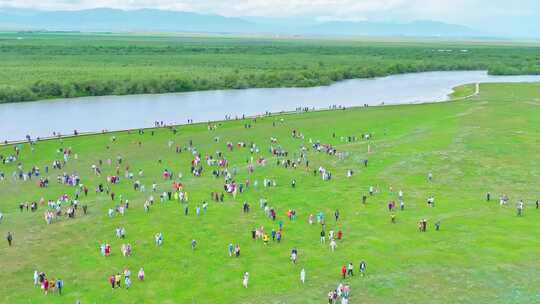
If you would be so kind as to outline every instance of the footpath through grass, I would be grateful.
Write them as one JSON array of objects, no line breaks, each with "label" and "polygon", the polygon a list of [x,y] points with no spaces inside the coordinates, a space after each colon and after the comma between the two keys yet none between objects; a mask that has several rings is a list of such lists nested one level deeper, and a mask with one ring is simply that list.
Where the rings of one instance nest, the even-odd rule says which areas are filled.
[{"label": "footpath through grass", "polygon": [[[343,281],[351,285],[351,303],[540,303],[540,240],[540,211],[534,209],[534,201],[539,198],[540,160],[540,84],[481,84],[480,95],[465,101],[429,104],[360,108],[269,117],[252,120],[223,122],[212,132],[204,125],[181,126],[176,134],[165,128],[138,134],[118,133],[40,142],[33,147],[20,145],[20,156],[15,162],[0,165],[7,178],[0,182],[0,210],[4,215],[0,228],[2,238],[10,231],[14,233],[14,245],[9,248],[4,238],[0,244],[0,303],[88,303],[325,303],[328,292]],[[76,187],[57,183],[57,175],[79,175],[82,183],[90,189],[87,197],[81,194],[75,219],[63,216],[47,226],[43,216],[48,206],[39,204],[40,199],[56,201],[61,194],[74,196]],[[218,167],[206,165],[205,155],[216,157],[220,150],[229,163],[228,170],[238,184],[250,181],[250,186],[234,198],[226,193],[224,204],[211,201],[211,192],[223,192],[224,177],[216,178],[211,174]],[[319,241],[320,224],[308,225],[308,215],[324,211],[327,231],[343,229],[343,237],[334,253]],[[63,295],[43,293],[32,281],[34,269],[45,272],[48,278],[62,278],[65,283]],[[189,215],[184,216],[184,205],[176,201],[160,202],[159,193],[172,190],[172,181],[181,181],[188,196]],[[268,245],[251,239],[251,229],[264,226],[266,232],[277,229],[280,219],[284,222],[282,243],[270,241]],[[26,182],[12,177],[19,162],[26,173],[35,165],[50,181],[49,188],[38,188],[38,177]],[[131,269],[133,284],[130,289],[110,289],[109,275]],[[189,172],[194,155],[187,150],[190,140],[202,157],[203,176],[196,177]],[[107,210],[120,204],[119,195],[131,202],[124,216],[107,217]],[[297,160],[305,146],[309,169],[303,161],[294,169],[276,165],[278,160]],[[315,151],[311,145],[316,142],[333,145],[343,158]],[[388,201],[397,200],[399,189],[404,193],[405,211],[388,212]],[[258,205],[262,197],[277,211],[277,221],[267,218]],[[59,149],[71,149],[71,158],[61,170],[52,169],[52,161],[64,159]],[[340,268],[350,262],[355,265],[355,277],[340,279]],[[228,257],[228,243],[241,245],[240,258]],[[332,172],[332,180],[326,181],[312,172],[320,167]],[[101,243],[111,243],[113,255],[104,258],[98,249]],[[247,167],[252,157],[266,159],[266,167],[254,163],[254,172],[250,174]],[[38,211],[19,211],[19,203],[38,202]],[[95,193],[100,182],[116,194],[115,202],[105,193]],[[124,242],[133,246],[132,257],[123,257],[119,249]],[[517,217],[515,205],[522,198],[526,204],[524,217]],[[367,277],[358,277],[358,265],[361,260],[367,261]],[[287,150],[288,157],[271,156],[270,146]],[[238,147],[238,142],[255,143],[260,153]],[[206,212],[196,217],[195,210],[204,200],[210,204]],[[364,205],[361,199],[371,186],[378,190]],[[299,253],[297,265],[288,260],[292,248],[297,248]],[[154,244],[154,234],[163,232],[164,242],[160,248]],[[152,194],[156,202],[146,214],[143,205]],[[3,158],[15,154],[13,146],[0,148]],[[140,267],[144,267],[147,279],[140,283],[135,277]],[[427,218],[427,233],[418,232],[417,222]],[[132,190],[135,179],[145,185],[146,193]],[[501,193],[509,196],[508,206],[499,206],[498,197]],[[126,240],[115,237],[116,227],[125,227]],[[242,288],[242,275],[250,272],[249,289]],[[297,219],[290,221],[285,215],[290,208],[297,211]],[[106,176],[120,175],[119,184],[107,183]],[[299,277],[302,266],[307,271],[306,283],[302,286]],[[164,169],[174,172],[174,180],[163,180]],[[263,179],[276,180],[276,187],[263,187]],[[251,213],[242,213],[242,202],[251,204]],[[426,199],[435,196],[435,208],[427,207]],[[124,178],[127,165],[134,176],[132,180]],[[101,177],[93,174],[92,165],[101,167]],[[374,135],[370,141],[359,139],[366,132]],[[337,208],[341,215],[337,223],[332,216]],[[304,138],[292,138],[293,129],[302,134]],[[152,182],[157,183],[158,193],[151,193]],[[485,202],[485,193],[492,193],[492,202]],[[199,243],[193,252],[190,244],[193,238]],[[83,216],[81,207],[88,204],[88,214]],[[441,223],[440,232],[433,229],[436,221]],[[227,150],[227,141],[234,144],[233,151]],[[354,170],[354,176],[347,178],[347,169]],[[433,173],[433,182],[427,182],[428,172]],[[359,141],[348,142],[349,135],[357,137]],[[117,156],[123,160],[117,172]],[[396,224],[391,223],[391,213],[396,215]],[[183,149],[176,154],[176,145]],[[370,159],[364,168],[363,159]]]}]

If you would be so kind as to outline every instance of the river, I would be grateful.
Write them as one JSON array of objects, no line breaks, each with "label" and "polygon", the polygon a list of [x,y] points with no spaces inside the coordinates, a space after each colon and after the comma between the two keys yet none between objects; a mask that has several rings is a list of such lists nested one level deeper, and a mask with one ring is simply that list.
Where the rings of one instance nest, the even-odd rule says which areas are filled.
[{"label": "river", "polygon": [[225,115],[236,116],[262,114],[267,111],[274,112],[295,110],[298,106],[321,109],[334,105],[352,106],[390,104],[401,104],[447,100],[452,88],[461,84],[491,82],[540,82],[540,76],[489,76],[485,71],[458,71],[456,72],[431,72],[396,75],[371,79],[360,79],[341,81],[328,86],[305,88],[285,88],[205,91],[167,94],[89,97],[6,104],[0,104],[0,140],[22,140],[28,133],[32,138],[50,136],[55,132],[70,134],[76,129],[80,132],[98,132],[105,129],[110,131],[154,126],[154,121],[163,121],[169,124],[185,124],[189,118],[196,122],[224,119]]}]

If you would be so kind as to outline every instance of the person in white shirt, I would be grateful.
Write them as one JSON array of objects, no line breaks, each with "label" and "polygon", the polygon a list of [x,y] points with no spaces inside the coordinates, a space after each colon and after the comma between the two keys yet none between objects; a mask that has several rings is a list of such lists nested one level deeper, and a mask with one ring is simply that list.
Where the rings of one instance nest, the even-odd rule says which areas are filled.
[{"label": "person in white shirt", "polygon": [[243,280],[242,285],[243,283],[244,288],[248,288],[249,274],[248,272],[245,272],[243,278]]},{"label": "person in white shirt", "polygon": [[39,275],[37,270],[35,270],[34,273],[33,277],[34,281],[34,285],[37,286],[38,286],[39,282]]},{"label": "person in white shirt", "polygon": [[337,247],[337,244],[335,240],[336,239],[332,239],[330,242],[330,247],[332,252],[334,252],[336,247]]}]

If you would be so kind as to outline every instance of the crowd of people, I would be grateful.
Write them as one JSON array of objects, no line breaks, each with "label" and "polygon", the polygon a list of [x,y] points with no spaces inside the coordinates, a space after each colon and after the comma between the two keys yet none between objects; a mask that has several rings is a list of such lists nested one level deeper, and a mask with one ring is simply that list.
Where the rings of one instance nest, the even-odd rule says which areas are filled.
[{"label": "crowd of people", "polygon": [[33,278],[34,286],[36,287],[40,287],[44,294],[48,295],[49,292],[55,294],[53,293],[58,293],[58,295],[62,295],[62,291],[64,286],[64,281],[60,278],[53,278],[49,279],[44,272],[39,272],[35,269]]},{"label": "crowd of people", "polygon": [[[122,155],[95,162],[89,171],[101,181],[96,187],[96,195],[106,194],[107,202],[115,206],[107,209],[107,217],[112,220],[116,216],[125,216],[131,203],[122,195],[112,191],[125,182],[132,185],[130,195],[146,197],[143,204],[143,211],[148,214],[161,203],[175,201],[180,205],[185,216],[190,216],[190,209],[194,204],[190,202],[187,187],[182,181],[183,175],[168,168],[163,168],[151,184],[144,185],[145,173],[141,168],[134,172]],[[246,169],[250,178],[238,181],[238,170],[224,153],[219,151],[206,155],[190,140],[188,145],[183,147],[170,140],[166,145],[177,154],[188,153],[190,161],[186,168],[195,179],[208,174],[223,181],[223,188],[210,193],[211,202],[221,203],[235,199],[259,185],[259,180],[250,179],[252,173],[267,166],[267,159],[261,155],[264,150],[250,140],[220,143],[220,137],[214,137],[214,142],[223,146],[227,154],[242,153],[248,154]],[[329,182],[333,180],[333,174],[326,165],[311,166],[307,153],[315,153],[341,160],[347,158],[348,152],[339,150],[337,145],[310,139],[311,151],[302,144],[297,151],[287,151],[280,143],[277,136],[271,136],[268,150],[277,167],[292,170],[303,168],[319,181]],[[81,173],[58,172],[57,177],[58,184],[73,191],[74,195],[64,194],[55,199],[23,202],[19,204],[19,212],[34,212],[39,208],[46,208],[44,219],[49,226],[63,217],[74,219],[79,209],[79,201],[88,196],[88,187],[82,184]],[[288,208],[282,213],[278,212],[278,204],[261,197],[259,201],[260,212],[273,227],[266,230],[263,224],[251,229],[251,237],[254,242],[261,242],[265,246],[283,246],[285,229],[284,219],[293,225],[299,214],[297,208]],[[332,252],[347,246],[343,230],[342,213],[337,208],[329,217],[329,224],[323,211],[309,214],[307,223],[310,227],[316,223],[321,226],[319,242]],[[21,162],[12,176],[15,181],[25,182],[37,177],[39,188],[48,188],[49,180],[35,164],[29,170],[24,170]],[[61,294],[64,282],[58,278],[49,280],[44,273],[35,271],[33,285],[41,287],[45,294],[49,292]],[[52,162],[52,170],[66,170],[72,160],[80,158],[71,148],[62,148],[57,151],[57,159]],[[328,303],[348,303],[351,293],[349,284],[341,283],[328,293]],[[130,271],[126,268],[123,272],[112,273],[108,279],[111,289],[125,288],[129,289],[132,284]],[[291,247],[289,258],[291,263],[300,267],[300,281],[303,285],[306,280],[306,268],[299,254],[301,248]],[[396,224],[396,212],[405,211],[404,191],[398,190],[399,211],[394,197],[386,206],[391,214],[391,223]],[[355,268],[351,261],[340,267],[339,279],[344,280],[354,278]],[[354,135],[340,136],[341,142],[352,143],[362,140],[368,141],[373,138],[373,133],[364,133],[359,138]],[[276,177],[264,177],[261,182],[266,193],[279,186]],[[20,161],[20,148],[16,147],[13,154],[0,157],[4,165]],[[368,198],[375,197],[381,192],[378,187],[370,186],[362,196],[362,204],[367,204]],[[240,258],[240,244],[231,242],[227,247],[228,257]],[[107,257],[113,255],[110,242],[99,242],[99,250],[102,256]],[[195,216],[203,216],[210,206],[205,200],[194,206]],[[127,258],[134,254],[131,242],[123,242],[120,248],[122,256]],[[158,231],[154,236],[155,246],[165,248],[163,233]],[[306,141],[305,134],[294,128],[290,133],[293,140]],[[117,239],[126,240],[126,231],[123,226],[117,226],[115,233]],[[425,233],[428,229],[428,218],[418,221],[418,230]],[[362,277],[366,275],[367,265],[363,259],[358,265],[358,274]],[[242,277],[242,287],[248,288],[251,273],[245,271]],[[524,216],[524,200],[519,200],[516,206],[518,216]],[[243,215],[251,215],[251,205],[245,200],[242,206]],[[435,208],[435,195],[427,197],[427,207]],[[13,246],[14,233],[9,231],[6,236],[9,246]],[[359,169],[346,169],[346,178],[352,178]],[[503,193],[499,199],[501,206],[507,205],[509,198]],[[303,187],[293,178],[290,183],[292,190]],[[191,249],[197,254],[198,241],[191,238]],[[136,278],[143,282],[146,277],[141,267]],[[441,226],[440,220],[434,220],[435,231],[439,231]],[[432,184],[435,176],[429,171],[427,181]],[[218,126],[209,124],[208,131],[215,131]],[[109,144],[117,143],[117,137],[112,137]],[[491,201],[491,192],[486,194],[486,201]],[[368,165],[368,159],[362,161],[365,170]],[[87,205],[83,204],[83,214],[87,214]],[[288,185],[288,181],[279,181],[279,185]],[[5,174],[1,172],[0,181],[5,180]],[[254,127],[250,124],[245,124],[246,130]],[[0,224],[5,216],[0,212]],[[156,126],[163,127],[163,123],[156,122]],[[160,158],[157,166],[164,166]],[[49,174],[49,166],[43,172]],[[101,176],[110,171],[115,171],[105,176]],[[138,141],[138,146],[142,146],[142,141]],[[537,200],[536,209],[540,208]],[[335,132],[331,136],[337,138]]]},{"label": "crowd of people", "polygon": [[[118,271],[115,275],[114,273],[109,277],[108,281],[112,289],[122,288],[122,285],[126,290],[130,288],[132,284],[131,276],[131,272],[127,267],[122,273]],[[139,272],[137,274],[137,278],[140,282],[144,281],[145,277],[145,273],[143,268],[140,268]]]}]

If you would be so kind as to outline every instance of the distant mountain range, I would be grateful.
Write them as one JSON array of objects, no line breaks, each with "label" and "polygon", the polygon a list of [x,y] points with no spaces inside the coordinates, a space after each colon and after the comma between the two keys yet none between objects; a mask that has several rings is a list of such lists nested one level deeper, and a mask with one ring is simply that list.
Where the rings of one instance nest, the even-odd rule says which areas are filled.
[{"label": "distant mountain range", "polygon": [[226,17],[218,15],[150,9],[130,10],[122,10],[106,8],[72,11],[44,11],[25,9],[0,8],[0,30],[32,30],[65,31],[132,32],[188,32],[211,33],[252,34],[314,35],[343,36],[407,36],[430,37],[472,37],[483,36],[480,32],[465,26],[433,21],[415,21],[406,23],[362,21],[358,22],[346,21],[318,21],[307,18],[292,18]]}]

